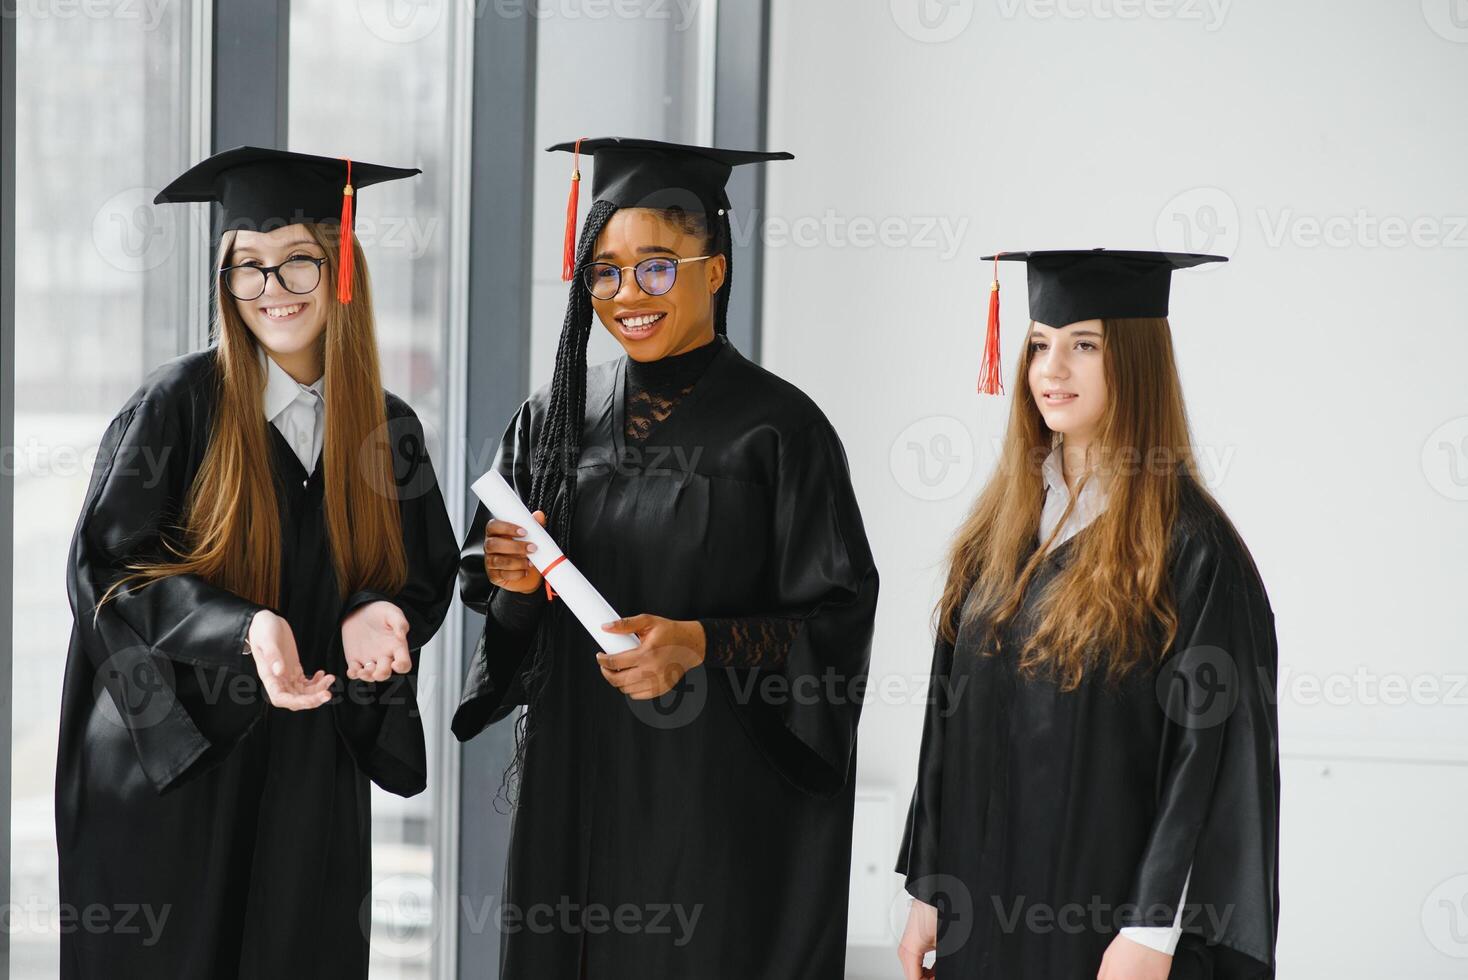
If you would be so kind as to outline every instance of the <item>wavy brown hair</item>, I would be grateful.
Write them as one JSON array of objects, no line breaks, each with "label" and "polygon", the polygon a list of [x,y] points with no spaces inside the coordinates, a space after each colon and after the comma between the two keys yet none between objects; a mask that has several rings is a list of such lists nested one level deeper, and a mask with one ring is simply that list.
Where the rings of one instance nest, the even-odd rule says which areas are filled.
[{"label": "wavy brown hair", "polygon": [[[266,376],[257,356],[258,344],[228,294],[216,287],[217,347],[217,404],[208,448],[187,495],[179,528],[163,540],[173,559],[131,564],[132,573],[109,589],[102,602],[127,583],[140,580],[144,585],[169,575],[193,574],[262,606],[278,606],[282,533],[274,488],[269,435],[261,407]],[[322,456],[326,521],[340,596],[364,589],[394,593],[406,582],[406,565],[366,264],[356,239],[351,304],[338,303],[334,287],[338,232],[335,223],[304,225],[328,258],[320,296],[326,307],[326,324],[319,341],[324,364],[325,426]],[[216,269],[229,264],[236,234],[228,231],[222,236]]]},{"label": "wavy brown hair", "polygon": [[[1107,405],[1087,452],[1084,480],[1099,480],[1107,495],[1106,507],[1073,543],[1075,552],[1037,600],[1034,627],[1018,654],[1019,667],[1028,677],[1043,672],[1066,690],[1075,689],[1088,669],[1102,666],[1113,681],[1143,662],[1160,656],[1176,638],[1177,616],[1168,576],[1170,542],[1179,507],[1181,481],[1189,480],[1211,501],[1198,478],[1167,318],[1115,318],[1104,320],[1102,349]],[[1044,493],[1042,466],[1055,438],[1028,391],[1032,349],[1027,335],[1014,379],[1010,417],[998,465],[950,547],[946,588],[935,612],[941,638],[954,643],[961,623],[987,617],[989,646],[999,647],[999,630],[1018,614],[1025,593],[1051,542],[1036,546]],[[1064,524],[1082,487],[1080,483],[1052,538]]]}]

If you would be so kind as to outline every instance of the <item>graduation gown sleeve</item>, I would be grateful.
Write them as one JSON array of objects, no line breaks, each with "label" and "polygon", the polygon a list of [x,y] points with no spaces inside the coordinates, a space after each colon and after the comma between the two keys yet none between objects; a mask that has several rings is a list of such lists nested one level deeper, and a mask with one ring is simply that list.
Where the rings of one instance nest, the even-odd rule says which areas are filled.
[{"label": "graduation gown sleeve", "polygon": [[128,572],[128,563],[167,558],[163,539],[179,522],[187,486],[188,439],[208,438],[204,427],[184,424],[193,420],[183,393],[143,389],[107,426],[70,548],[66,581],[78,641],[128,732],[143,772],[160,793],[215,765],[262,716],[268,703],[243,645],[254,615],[265,608],[191,574],[167,577],[142,586],[134,582],[98,607],[99,599]]},{"label": "graduation gown sleeve", "polygon": [[951,687],[949,681],[954,654],[954,645],[938,636],[935,644],[918,765],[918,772],[895,870],[904,876],[906,889],[910,895],[930,905],[938,904],[940,864],[939,837],[943,774],[943,746],[945,719],[950,712]]},{"label": "graduation gown sleeve", "polygon": [[[771,763],[796,785],[816,795],[831,796],[842,790],[850,770],[870,653],[879,580],[852,485],[845,453],[836,432],[822,416],[781,435],[775,474],[772,564],[772,608],[751,611],[745,623],[767,625],[783,620],[793,621],[790,630],[781,629],[771,646],[779,655],[755,666],[732,666],[730,692],[756,692],[756,697],[736,697],[737,712]],[[758,691],[780,692],[776,698],[761,698]],[[751,671],[764,675],[752,684]],[[780,679],[776,686],[767,683],[773,675]]]},{"label": "graduation gown sleeve", "polygon": [[1276,701],[1277,652],[1273,614],[1251,557],[1229,528],[1194,535],[1181,554],[1176,590],[1180,626],[1173,654],[1160,665],[1156,692],[1165,716],[1156,787],[1156,815],[1128,902],[1136,914],[1122,916],[1121,925],[1167,926],[1173,922],[1178,896],[1188,880],[1182,930],[1223,946],[1215,956],[1215,976],[1253,975],[1266,966],[1272,971],[1278,916],[1278,834],[1279,788]]},{"label": "graduation gown sleeve", "polygon": [[[457,550],[456,540],[426,447],[422,424],[409,406],[390,395],[387,409],[407,571],[404,586],[393,595],[367,589],[350,594],[342,605],[335,634],[340,677],[345,685],[342,696],[332,702],[338,730],[362,773],[385,790],[407,798],[426,787],[427,769],[425,736],[415,690],[420,650],[439,629],[452,599]],[[407,674],[394,674],[381,683],[346,678],[340,638],[340,624],[356,609],[375,601],[388,601],[401,609],[409,625],[407,641],[414,668]]]},{"label": "graduation gown sleeve", "polygon": [[[473,737],[488,725],[504,718],[526,699],[520,680],[521,667],[548,601],[542,589],[527,596],[500,589],[490,582],[484,566],[484,537],[490,514],[480,502],[459,552],[458,576],[461,600],[468,608],[485,615],[484,629],[469,665],[463,696],[451,724],[452,732],[462,741]],[[531,485],[533,399],[525,401],[506,427],[496,457],[495,468],[516,490],[522,500],[529,500]]]}]

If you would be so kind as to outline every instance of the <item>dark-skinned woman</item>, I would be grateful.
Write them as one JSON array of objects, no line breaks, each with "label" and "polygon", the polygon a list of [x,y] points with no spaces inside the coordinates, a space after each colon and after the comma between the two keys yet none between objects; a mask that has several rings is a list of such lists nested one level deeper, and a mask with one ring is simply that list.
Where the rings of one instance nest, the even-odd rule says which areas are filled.
[{"label": "dark-skinned woman", "polygon": [[[798,389],[745,358],[724,336],[731,273],[726,182],[734,165],[790,156],[607,138],[552,147],[594,154],[594,202],[564,268],[573,281],[553,380],[524,403],[506,430],[496,465],[579,568],[625,618],[608,628],[639,639],[631,652],[608,653],[545,588],[518,530],[479,509],[462,551],[459,582],[466,605],[487,613],[485,631],[452,730],[463,740],[527,704],[517,736],[517,791],[503,915],[502,978],[671,977],[836,980],[843,975],[857,723],[879,584],[839,438],[819,408]],[[627,354],[588,370],[584,361],[593,312]]]}]

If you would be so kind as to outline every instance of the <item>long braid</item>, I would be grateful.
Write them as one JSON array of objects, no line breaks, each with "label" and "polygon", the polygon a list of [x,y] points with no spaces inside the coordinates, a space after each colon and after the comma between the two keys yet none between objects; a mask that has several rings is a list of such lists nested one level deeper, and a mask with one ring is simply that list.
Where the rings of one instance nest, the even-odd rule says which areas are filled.
[{"label": "long braid", "polygon": [[[598,236],[617,206],[605,201],[596,201],[589,210],[578,245],[575,266],[578,271],[570,287],[566,313],[559,341],[546,416],[539,430],[533,452],[530,507],[545,512],[547,530],[564,551],[569,552],[575,503],[576,477],[585,411],[587,375],[587,349],[593,314],[590,294],[580,280],[579,270],[588,262]],[[545,691],[553,662],[549,647],[550,617],[548,610],[533,638],[522,677],[527,709],[520,714],[515,727],[515,754],[503,777],[500,792],[513,802],[506,790],[518,783],[528,742],[534,735],[536,709]]]},{"label": "long braid", "polygon": [[715,326],[716,334],[727,335],[727,314],[733,283],[733,253],[732,232],[727,207],[724,214],[711,216],[714,222],[708,250],[709,254],[717,254],[720,250],[726,255],[726,268],[725,279],[719,294],[716,299]]}]

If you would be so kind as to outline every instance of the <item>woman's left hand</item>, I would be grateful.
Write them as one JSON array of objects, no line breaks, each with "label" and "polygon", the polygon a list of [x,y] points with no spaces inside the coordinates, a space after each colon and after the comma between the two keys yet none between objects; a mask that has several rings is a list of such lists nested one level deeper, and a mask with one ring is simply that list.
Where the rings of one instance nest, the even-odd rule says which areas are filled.
[{"label": "woman's left hand", "polygon": [[1112,940],[1104,954],[1096,980],[1167,980],[1174,957],[1119,934]]},{"label": "woman's left hand", "polygon": [[704,661],[706,638],[702,624],[696,621],[677,621],[646,614],[622,618],[602,626],[607,632],[623,634],[636,633],[640,639],[639,646],[628,652],[613,654],[598,652],[597,659],[606,681],[634,700],[646,700],[666,694],[687,671]]},{"label": "woman's left hand", "polygon": [[341,631],[348,678],[376,682],[387,680],[394,673],[407,673],[413,668],[407,642],[409,625],[402,611],[392,602],[380,600],[366,604],[355,610],[343,621]]}]

